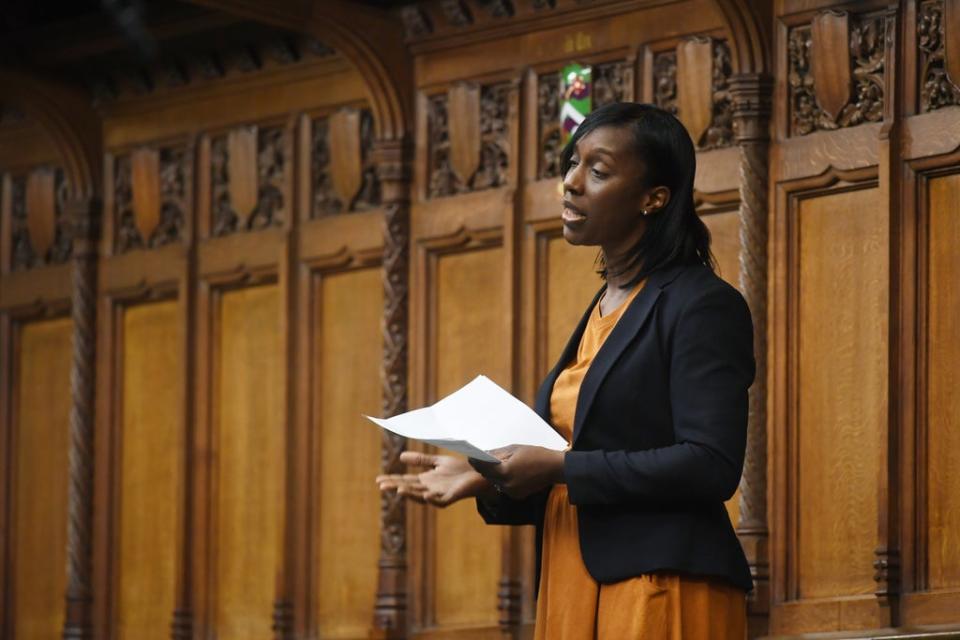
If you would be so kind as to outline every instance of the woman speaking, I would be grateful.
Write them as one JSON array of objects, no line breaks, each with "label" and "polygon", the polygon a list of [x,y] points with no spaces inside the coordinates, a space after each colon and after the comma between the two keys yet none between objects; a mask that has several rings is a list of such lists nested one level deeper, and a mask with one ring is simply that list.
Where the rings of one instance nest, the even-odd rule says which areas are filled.
[{"label": "woman speaking", "polygon": [[379,488],[439,507],[473,496],[487,524],[536,524],[541,551],[535,639],[578,640],[745,638],[745,592],[753,587],[748,565],[723,503],[735,493],[742,470],[747,431],[748,389],[754,378],[752,321],[742,296],[714,273],[708,231],[695,212],[693,197],[696,154],[687,132],[674,116],[649,104],[617,103],[597,109],[585,118],[563,151],[563,234],[568,243],[600,247],[600,273],[605,280],[537,394],[535,410],[569,441],[569,449],[559,452],[532,446],[516,446],[493,452],[503,463],[489,464],[449,456],[404,452],[401,461],[428,469],[420,474],[379,476]]}]

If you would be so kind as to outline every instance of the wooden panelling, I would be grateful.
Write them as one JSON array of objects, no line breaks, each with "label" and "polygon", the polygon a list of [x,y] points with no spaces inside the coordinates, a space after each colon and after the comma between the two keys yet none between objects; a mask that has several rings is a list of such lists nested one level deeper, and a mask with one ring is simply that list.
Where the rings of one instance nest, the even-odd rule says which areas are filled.
[{"label": "wooden panelling", "polygon": [[[739,251],[740,247],[739,232],[739,213],[735,210],[731,211],[712,213],[702,217],[711,234],[711,250],[716,260],[718,275],[735,287],[739,287]],[[725,503],[732,523],[736,527],[739,517],[739,504],[740,494],[739,490]]]},{"label": "wooden panelling", "polygon": [[314,348],[316,367],[315,392],[318,420],[315,433],[318,456],[317,578],[316,597],[317,629],[322,638],[366,637],[376,590],[380,500],[371,479],[379,472],[381,431],[360,414],[381,415],[379,371],[382,348],[380,325],[383,294],[380,269],[370,268],[317,278],[314,326],[317,330]]},{"label": "wooden panelling", "polygon": [[560,235],[545,240],[546,246],[545,252],[547,261],[545,279],[546,296],[542,330],[546,336],[546,358],[537,377],[542,378],[556,363],[572,332],[581,318],[592,298],[604,283],[597,271],[596,261],[598,254],[598,248],[571,245]]},{"label": "wooden panelling", "polygon": [[[503,386],[509,374],[509,363],[505,357],[509,347],[503,319],[505,300],[502,278],[498,277],[503,264],[504,252],[500,247],[439,256],[435,271],[435,293],[436,299],[435,400],[449,393],[483,373]],[[434,556],[433,615],[437,626],[495,625],[497,621],[497,588],[501,564],[500,533],[497,527],[485,527],[472,501],[464,501],[436,513]]]},{"label": "wooden panelling", "polygon": [[180,405],[182,377],[178,304],[175,300],[132,306],[123,313],[122,414],[120,446],[118,590],[116,608],[118,638],[143,639],[168,637],[168,627],[175,603],[176,567],[180,552],[177,542],[182,477],[177,476],[184,439]]},{"label": "wooden panelling", "polygon": [[215,619],[218,638],[258,640],[269,636],[274,599],[277,591],[276,578],[281,567],[282,517],[285,500],[283,468],[284,452],[284,408],[280,382],[284,363],[280,322],[279,285],[264,285],[223,292],[219,304],[218,343],[215,384],[216,444],[216,534],[214,543],[216,592]]},{"label": "wooden panelling", "polygon": [[60,637],[63,628],[67,554],[66,550],[70,389],[70,377],[72,322],[67,318],[32,322],[24,325],[20,332],[16,385],[14,464],[13,572],[12,588],[14,627],[14,639],[29,640]]},{"label": "wooden panelling", "polygon": [[[806,599],[871,594],[874,589],[874,550],[877,544],[879,461],[887,416],[888,220],[874,188],[818,196],[801,201],[796,222],[798,285],[796,337],[798,345],[796,368],[797,421],[795,427],[797,488],[795,493],[796,535],[796,582],[798,598]],[[850,624],[840,619],[841,628]]]},{"label": "wooden panelling", "polygon": [[926,445],[927,589],[960,588],[960,471],[955,458],[960,448],[960,371],[957,364],[960,359],[960,268],[956,260],[956,246],[960,238],[960,173],[931,179],[928,188],[928,281],[926,391]]}]

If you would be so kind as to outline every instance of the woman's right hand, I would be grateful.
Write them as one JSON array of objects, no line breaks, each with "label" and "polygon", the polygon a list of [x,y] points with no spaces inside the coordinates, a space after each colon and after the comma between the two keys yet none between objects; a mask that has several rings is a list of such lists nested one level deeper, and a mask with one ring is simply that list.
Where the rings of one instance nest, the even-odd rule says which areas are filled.
[{"label": "woman's right hand", "polygon": [[381,475],[376,478],[380,491],[393,491],[416,502],[441,507],[445,507],[461,499],[475,497],[490,490],[492,486],[485,478],[472,468],[466,459],[443,455],[435,455],[411,451],[403,451],[400,456],[400,462],[412,466],[427,467],[427,470],[416,474],[397,474]]}]

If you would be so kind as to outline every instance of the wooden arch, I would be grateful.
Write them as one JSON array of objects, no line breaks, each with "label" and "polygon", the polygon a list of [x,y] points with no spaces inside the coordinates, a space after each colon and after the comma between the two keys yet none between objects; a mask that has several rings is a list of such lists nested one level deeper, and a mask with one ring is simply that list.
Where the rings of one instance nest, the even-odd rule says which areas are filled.
[{"label": "wooden arch", "polygon": [[730,36],[733,72],[737,74],[766,74],[771,72],[770,36],[768,28],[772,17],[770,0],[715,0]]},{"label": "wooden arch", "polygon": [[102,188],[101,173],[101,127],[99,118],[92,107],[89,98],[79,91],[66,86],[16,71],[0,69],[0,82],[3,98],[18,106],[29,118],[34,119],[47,134],[60,154],[72,199],[89,199],[99,195]]}]

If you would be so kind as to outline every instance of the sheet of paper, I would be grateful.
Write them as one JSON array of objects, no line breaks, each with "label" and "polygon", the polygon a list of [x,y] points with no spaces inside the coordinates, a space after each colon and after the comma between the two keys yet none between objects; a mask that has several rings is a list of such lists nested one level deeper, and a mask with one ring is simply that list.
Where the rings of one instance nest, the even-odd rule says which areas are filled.
[{"label": "sheet of paper", "polygon": [[415,410],[387,419],[366,417],[383,428],[404,437],[418,440],[475,458],[493,462],[498,460],[485,452],[511,445],[533,445],[560,451],[567,448],[567,441],[529,407],[485,376],[479,376],[471,382],[431,406]]}]

